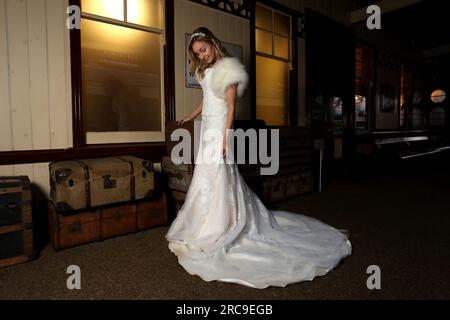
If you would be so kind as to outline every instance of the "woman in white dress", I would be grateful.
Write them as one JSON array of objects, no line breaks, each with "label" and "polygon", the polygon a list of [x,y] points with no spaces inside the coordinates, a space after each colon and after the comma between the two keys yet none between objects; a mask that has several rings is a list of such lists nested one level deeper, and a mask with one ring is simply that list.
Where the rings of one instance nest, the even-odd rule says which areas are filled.
[{"label": "woman in white dress", "polygon": [[292,283],[310,280],[317,276],[321,276],[337,266],[342,259],[351,254],[351,244],[344,233],[316,219],[296,213],[281,211],[271,211],[266,208],[254,192],[247,186],[239,172],[236,164],[221,160],[227,157],[229,136],[227,129],[232,129],[235,110],[236,97],[241,96],[248,82],[248,77],[244,67],[237,59],[229,56],[219,40],[206,28],[200,27],[193,32],[189,46],[193,68],[203,90],[203,100],[192,114],[178,121],[179,125],[192,120],[201,113],[202,122],[199,145],[193,177],[183,206],[179,211],[166,236],[171,251],[178,257],[178,261],[190,274],[199,276],[206,281],[214,281],[231,282],[255,288],[265,288],[269,286],[285,286]]}]

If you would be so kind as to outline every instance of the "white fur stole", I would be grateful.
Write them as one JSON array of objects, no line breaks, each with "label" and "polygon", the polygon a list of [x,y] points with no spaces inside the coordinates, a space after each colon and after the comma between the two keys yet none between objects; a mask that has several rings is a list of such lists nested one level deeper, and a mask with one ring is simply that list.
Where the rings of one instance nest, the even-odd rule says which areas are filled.
[{"label": "white fur stole", "polygon": [[214,66],[212,75],[211,76],[211,89],[216,96],[222,98],[226,98],[226,91],[229,86],[234,84],[238,84],[237,90],[237,94],[240,98],[243,94],[248,82],[248,75],[245,69],[244,65],[241,64],[237,58],[231,57],[224,57],[217,62]]}]

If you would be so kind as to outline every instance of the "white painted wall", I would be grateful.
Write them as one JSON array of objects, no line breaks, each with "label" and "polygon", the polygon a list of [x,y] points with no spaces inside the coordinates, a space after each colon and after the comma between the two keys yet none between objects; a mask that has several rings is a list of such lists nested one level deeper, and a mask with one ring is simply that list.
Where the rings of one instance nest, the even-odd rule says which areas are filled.
[{"label": "white painted wall", "polygon": [[[248,72],[250,63],[250,20],[223,12],[186,0],[177,0],[175,3],[175,13],[174,17],[175,25],[175,63],[176,77],[175,81],[176,95],[176,118],[180,119],[189,114],[198,106],[202,99],[202,94],[201,89],[187,88],[185,84],[185,33],[191,33],[195,29],[201,26],[207,27],[222,41],[240,45],[243,50],[243,60]],[[250,119],[250,97],[248,89],[245,94],[237,103],[236,114],[237,119]]]},{"label": "white painted wall", "polygon": [[[65,26],[68,0],[0,0],[0,151],[8,151],[68,148],[72,146],[72,127],[69,30]],[[28,175],[31,181],[45,192],[49,191],[48,164],[26,164],[23,165],[0,166],[0,175]]]}]

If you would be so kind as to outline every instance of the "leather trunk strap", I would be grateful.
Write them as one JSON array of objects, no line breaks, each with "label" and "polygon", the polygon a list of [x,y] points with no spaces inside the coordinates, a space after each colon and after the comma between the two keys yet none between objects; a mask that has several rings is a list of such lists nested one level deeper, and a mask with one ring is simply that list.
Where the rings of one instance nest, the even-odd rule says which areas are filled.
[{"label": "leather trunk strap", "polygon": [[134,165],[132,161],[121,157],[115,157],[129,164],[130,172],[130,200],[135,200],[136,196],[135,195],[135,174],[134,176],[135,170]]},{"label": "leather trunk strap", "polygon": [[81,160],[76,160],[79,165],[83,168],[85,180],[85,194],[86,204],[86,208],[90,208],[91,206],[90,189],[89,170],[88,166]]}]

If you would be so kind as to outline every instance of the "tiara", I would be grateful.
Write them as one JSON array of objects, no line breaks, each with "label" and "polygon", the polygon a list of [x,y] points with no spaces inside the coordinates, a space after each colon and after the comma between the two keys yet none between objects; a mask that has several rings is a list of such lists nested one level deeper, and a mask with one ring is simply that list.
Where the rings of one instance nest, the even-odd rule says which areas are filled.
[{"label": "tiara", "polygon": [[206,37],[206,34],[202,32],[197,32],[193,34],[192,33],[190,40],[191,42],[193,38],[198,36],[205,37]]}]

